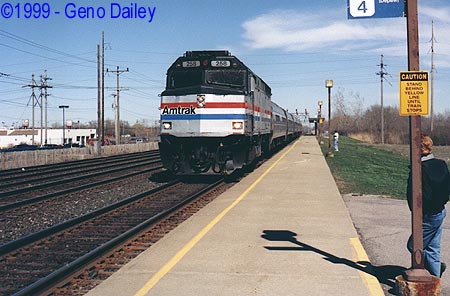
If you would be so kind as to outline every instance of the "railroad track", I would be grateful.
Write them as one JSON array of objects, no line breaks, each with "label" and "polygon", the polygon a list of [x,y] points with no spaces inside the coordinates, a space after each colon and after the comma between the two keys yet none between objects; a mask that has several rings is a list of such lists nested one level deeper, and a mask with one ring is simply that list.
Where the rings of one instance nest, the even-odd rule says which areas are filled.
[{"label": "railroad track", "polygon": [[86,164],[79,162],[75,165],[65,165],[59,164],[53,167],[47,166],[42,170],[37,168],[29,173],[27,169],[22,175],[14,173],[10,176],[7,172],[3,172],[0,179],[0,196],[5,197],[36,191],[45,188],[75,182],[82,180],[132,169],[150,164],[159,160],[159,154],[153,152],[151,153],[144,153],[132,155],[128,158],[124,156],[105,159],[104,161],[98,160],[94,162],[90,161]]},{"label": "railroad track", "polygon": [[[174,181],[149,191],[138,194],[117,203],[42,231],[0,246],[0,268],[4,275],[0,281],[0,295],[7,295],[12,294],[19,295],[34,295],[41,292],[71,274],[75,273],[94,259],[108,252],[133,236],[183,207],[199,196],[220,185],[225,186],[221,179],[211,183],[190,183]],[[67,288],[74,285],[66,284],[63,288],[67,292]],[[80,281],[76,280],[74,286],[80,286]],[[94,273],[99,274],[98,270]],[[185,215],[181,215],[186,219]]]},{"label": "railroad track", "polygon": [[13,182],[16,180],[22,180],[39,176],[54,172],[57,173],[92,167],[97,167],[104,164],[124,161],[155,156],[159,156],[159,153],[156,149],[151,151],[143,152],[110,156],[106,157],[94,158],[56,163],[44,165],[34,166],[5,170],[0,170],[0,184],[3,184],[7,182]]},{"label": "railroad track", "polygon": [[[0,212],[10,209],[29,204],[76,191],[109,183],[122,179],[128,178],[136,175],[162,168],[160,164],[160,159],[141,162],[135,165],[127,165],[125,169],[123,166],[115,167],[111,169],[79,176],[35,185],[27,187],[4,192],[0,192]],[[149,169],[140,169],[136,171],[128,172],[128,171],[152,165],[154,166]]]},{"label": "railroad track", "polygon": [[[73,179],[53,182],[42,184],[38,190],[33,186],[19,190],[15,195],[10,195],[0,192],[0,245],[29,234],[62,222],[68,219],[81,215],[125,198],[129,195],[138,193],[155,187],[159,184],[149,180],[150,175],[162,172],[162,166],[156,152],[129,155],[131,159],[139,157],[141,163],[123,166],[122,164],[128,157],[122,156],[117,168],[110,168],[107,172],[103,171],[88,175],[74,177],[81,179],[77,181]],[[148,160],[151,156],[153,160]]]}]

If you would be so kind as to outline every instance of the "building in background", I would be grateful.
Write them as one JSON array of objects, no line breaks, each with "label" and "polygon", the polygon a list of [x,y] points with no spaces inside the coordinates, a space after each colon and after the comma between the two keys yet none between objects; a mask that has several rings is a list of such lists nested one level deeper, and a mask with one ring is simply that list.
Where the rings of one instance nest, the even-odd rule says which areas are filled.
[{"label": "building in background", "polygon": [[[64,132],[65,137],[65,141],[63,141],[63,129],[47,129],[47,140],[45,140],[45,130],[37,129],[24,129],[4,128],[0,128],[0,149],[9,148],[21,144],[32,145],[33,143],[38,146],[47,145],[61,145],[65,142],[66,144],[78,146],[82,146],[86,145],[88,140],[96,138],[96,129],[76,129],[66,128]],[[32,140],[34,135],[34,141]]]}]

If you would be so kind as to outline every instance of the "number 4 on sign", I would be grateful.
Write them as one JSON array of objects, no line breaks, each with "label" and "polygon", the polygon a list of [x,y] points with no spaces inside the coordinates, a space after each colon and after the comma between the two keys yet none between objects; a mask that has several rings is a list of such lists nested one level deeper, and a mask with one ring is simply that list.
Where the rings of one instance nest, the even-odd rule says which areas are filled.
[{"label": "number 4 on sign", "polygon": [[349,2],[350,14],[354,17],[369,17],[374,15],[375,13],[375,0],[349,0]]},{"label": "number 4 on sign", "polygon": [[358,10],[363,12],[365,14],[367,11],[366,5],[366,1],[362,1],[358,8]]}]

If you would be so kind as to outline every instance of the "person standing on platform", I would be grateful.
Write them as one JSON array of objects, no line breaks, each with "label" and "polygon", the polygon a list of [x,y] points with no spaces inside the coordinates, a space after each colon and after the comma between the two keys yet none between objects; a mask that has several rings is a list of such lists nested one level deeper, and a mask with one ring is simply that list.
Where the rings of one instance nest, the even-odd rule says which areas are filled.
[{"label": "person standing on platform", "polygon": [[[446,162],[442,160],[435,158],[432,152],[433,140],[428,136],[421,136],[422,185],[422,203],[423,221],[422,225],[423,231],[423,246],[425,267],[432,275],[440,277],[446,268],[446,264],[441,261],[441,239],[443,223],[446,213],[445,205],[449,199],[450,189],[450,174]],[[407,193],[408,206],[412,211],[412,191],[411,187],[412,183],[411,170],[408,177]],[[412,234],[407,243],[408,251],[413,252]]]},{"label": "person standing on platform", "polygon": [[339,134],[337,130],[336,129],[333,135],[334,141],[334,147],[335,151],[339,151]]}]

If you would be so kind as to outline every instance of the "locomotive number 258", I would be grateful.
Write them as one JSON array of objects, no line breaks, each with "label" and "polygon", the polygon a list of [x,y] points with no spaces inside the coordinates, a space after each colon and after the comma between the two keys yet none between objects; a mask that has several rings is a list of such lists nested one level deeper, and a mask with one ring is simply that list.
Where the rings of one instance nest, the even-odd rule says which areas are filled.
[{"label": "locomotive number 258", "polygon": [[226,60],[215,60],[211,61],[211,66],[214,67],[229,67],[231,65],[230,61]]}]

